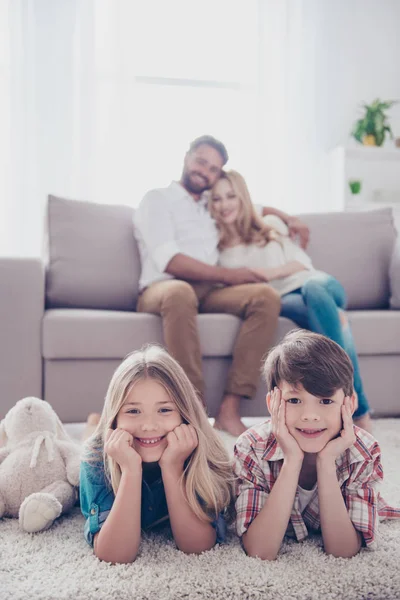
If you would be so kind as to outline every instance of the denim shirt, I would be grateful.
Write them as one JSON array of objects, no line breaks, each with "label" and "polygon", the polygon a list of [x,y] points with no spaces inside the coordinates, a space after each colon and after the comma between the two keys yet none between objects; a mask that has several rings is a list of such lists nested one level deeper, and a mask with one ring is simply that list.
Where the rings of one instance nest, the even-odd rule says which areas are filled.
[{"label": "denim shirt", "polygon": [[[80,467],[80,496],[81,510],[86,520],[84,528],[84,536],[89,545],[93,546],[95,534],[101,529],[111,510],[115,497],[112,489],[105,476],[103,464],[98,462],[90,463],[82,460]],[[141,522],[141,528],[145,531],[155,527],[160,524],[169,522],[168,509],[162,477],[150,484],[142,477]],[[226,535],[226,524],[222,513],[210,524],[216,529],[216,543],[224,543]]]}]

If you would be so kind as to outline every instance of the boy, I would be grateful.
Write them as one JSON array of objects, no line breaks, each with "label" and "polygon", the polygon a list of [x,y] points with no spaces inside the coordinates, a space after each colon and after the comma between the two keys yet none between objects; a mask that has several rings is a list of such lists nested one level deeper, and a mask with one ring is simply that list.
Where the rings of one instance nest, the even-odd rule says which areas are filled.
[{"label": "boy", "polygon": [[276,559],[285,534],[290,535],[301,541],[308,536],[308,528],[321,531],[325,551],[336,557],[351,557],[358,553],[362,545],[372,548],[374,544],[378,517],[400,517],[400,510],[387,507],[376,489],[383,477],[379,444],[369,433],[353,425],[352,417],[355,407],[352,364],[344,350],[336,343],[321,335],[302,330],[297,330],[288,334],[278,346],[271,351],[265,363],[264,370],[268,390],[267,405],[272,418],[250,429],[239,437],[235,447],[235,472],[238,478],[236,507],[237,515],[237,530],[247,554],[269,560]]}]

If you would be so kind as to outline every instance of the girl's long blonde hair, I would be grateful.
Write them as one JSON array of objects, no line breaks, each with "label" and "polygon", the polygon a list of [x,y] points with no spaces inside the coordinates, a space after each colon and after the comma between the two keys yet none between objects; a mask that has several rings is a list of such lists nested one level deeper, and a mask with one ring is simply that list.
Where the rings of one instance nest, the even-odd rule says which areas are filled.
[{"label": "girl's long blonde hair", "polygon": [[116,495],[121,477],[121,471],[117,462],[104,453],[104,442],[107,429],[116,429],[116,419],[128,393],[137,382],[148,378],[160,384],[166,391],[177,407],[184,423],[192,425],[195,429],[198,437],[198,445],[186,462],[183,478],[183,484],[187,500],[191,508],[198,518],[208,521],[212,520],[225,508],[231,508],[233,488],[233,478],[231,464],[228,454],[214,429],[211,427],[204,409],[192,385],[182,368],[162,347],[155,345],[147,345],[142,350],[131,353],[116,370],[109,385],[101,418],[94,434],[86,443],[84,459],[88,461],[103,462],[106,476]]},{"label": "girl's long blonde hair", "polygon": [[[265,223],[260,215],[258,215],[251,200],[250,194],[246,183],[243,177],[237,171],[231,170],[229,171],[222,171],[220,179],[226,179],[232,187],[234,193],[239,198],[240,204],[239,216],[236,225],[238,234],[242,243],[246,245],[255,244],[262,247],[272,240],[279,240],[279,234],[271,227]],[[209,202],[209,211],[216,221],[220,234],[219,249],[223,249],[229,246],[229,239],[231,235],[226,226],[219,217],[213,205],[213,197],[215,188],[219,180],[215,184],[212,190]]]}]

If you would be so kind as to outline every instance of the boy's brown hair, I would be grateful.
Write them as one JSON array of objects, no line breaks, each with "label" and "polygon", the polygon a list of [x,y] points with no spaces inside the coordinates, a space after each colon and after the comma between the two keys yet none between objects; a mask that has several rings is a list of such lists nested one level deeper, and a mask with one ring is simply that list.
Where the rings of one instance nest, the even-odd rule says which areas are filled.
[{"label": "boy's brown hair", "polygon": [[266,359],[263,369],[268,391],[272,390],[283,381],[295,386],[301,384],[307,392],[317,397],[331,397],[337,390],[342,389],[347,397],[353,393],[353,366],[347,354],[337,343],[322,335],[303,330],[294,330],[286,335],[280,344],[271,350]]}]

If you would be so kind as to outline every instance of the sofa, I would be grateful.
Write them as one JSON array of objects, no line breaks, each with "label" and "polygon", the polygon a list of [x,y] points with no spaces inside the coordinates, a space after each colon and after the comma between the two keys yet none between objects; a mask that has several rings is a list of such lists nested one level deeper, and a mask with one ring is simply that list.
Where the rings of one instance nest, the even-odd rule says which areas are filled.
[{"label": "sofa", "polygon": [[[158,315],[135,313],[140,267],[138,249],[134,238],[132,221],[133,209],[128,206],[104,205],[49,196],[46,224],[46,256],[42,258],[0,258],[1,293],[0,298],[0,418],[20,398],[31,394],[50,401],[63,422],[82,422],[91,411],[100,411],[111,375],[122,359],[130,352],[152,342],[163,344],[162,322]],[[375,211],[310,214],[301,216],[311,229],[309,252],[316,268],[329,272],[340,280],[348,294],[348,313],[359,355],[361,372],[370,404],[377,416],[400,416],[400,313],[399,298],[400,260],[393,261],[396,233],[390,208]],[[226,314],[200,314],[198,318],[209,415],[215,416],[224,387],[224,383],[231,361],[232,350],[240,325],[239,318]],[[256,398],[241,400],[241,413],[244,417],[265,415],[265,386],[260,377]],[[295,326],[290,320],[280,317],[276,333],[276,343]]]}]

